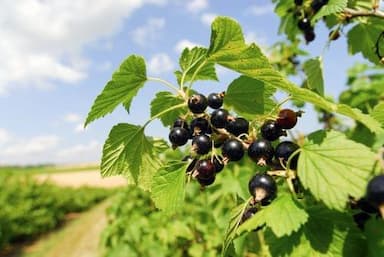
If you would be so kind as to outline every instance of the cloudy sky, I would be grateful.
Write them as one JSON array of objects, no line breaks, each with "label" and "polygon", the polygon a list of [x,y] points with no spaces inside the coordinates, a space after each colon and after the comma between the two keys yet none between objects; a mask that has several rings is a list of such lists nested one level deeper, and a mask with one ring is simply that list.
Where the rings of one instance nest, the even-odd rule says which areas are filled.
[{"label": "cloudy sky", "polygon": [[[175,0],[79,0],[75,1],[53,0],[1,0],[0,8],[0,164],[72,163],[77,162],[93,162],[99,160],[102,145],[112,125],[119,122],[144,123],[148,117],[150,100],[161,86],[149,82],[134,101],[129,116],[121,107],[112,115],[93,123],[84,132],[83,123],[86,115],[94,99],[102,89],[112,73],[126,56],[133,53],[141,55],[147,60],[148,75],[161,77],[174,82],[173,71],[177,66],[178,55],[184,47],[196,45],[207,46],[209,42],[210,24],[216,15],[232,16],[241,23],[248,42],[255,42],[264,46],[272,45],[277,39],[278,20],[273,11],[273,7],[268,0],[251,1]],[[344,85],[344,72],[356,58],[347,57],[344,37],[333,44],[324,56],[325,60],[327,91],[330,95],[336,95]],[[220,83],[199,83],[197,89],[203,92],[217,91],[224,88],[236,75],[219,68]],[[319,25],[316,29],[318,40],[305,48],[316,55],[322,52],[326,38],[326,31]],[[147,129],[147,133],[154,136],[164,136],[168,131],[156,123]],[[316,124],[304,120],[298,128],[306,131],[315,129]]]}]

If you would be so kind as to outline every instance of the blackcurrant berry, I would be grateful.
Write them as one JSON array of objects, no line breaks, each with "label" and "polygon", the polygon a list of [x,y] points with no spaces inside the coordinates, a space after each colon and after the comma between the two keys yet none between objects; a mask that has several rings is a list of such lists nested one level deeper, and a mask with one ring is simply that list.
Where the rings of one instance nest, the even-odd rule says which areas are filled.
[{"label": "blackcurrant berry", "polygon": [[372,214],[377,213],[378,209],[373,206],[370,203],[366,198],[362,198],[357,201],[357,207],[361,210],[368,213]]},{"label": "blackcurrant berry", "polygon": [[227,158],[228,158],[229,161],[238,161],[243,157],[244,153],[243,145],[239,140],[233,139],[227,139],[222,146],[222,155]]},{"label": "blackcurrant berry", "polygon": [[253,176],[249,182],[248,187],[250,193],[254,198],[256,202],[268,203],[270,201],[274,199],[276,195],[277,187],[276,183],[272,177],[266,174],[255,174],[257,175]]},{"label": "blackcurrant berry", "polygon": [[290,129],[294,127],[296,125],[297,121],[297,117],[300,117],[302,112],[296,112],[290,109],[281,109],[279,113],[276,122],[282,129]]},{"label": "blackcurrant berry", "polygon": [[300,30],[305,32],[306,31],[310,30],[312,29],[310,20],[308,18],[304,18],[300,20],[299,21],[297,25]]},{"label": "blackcurrant berry", "polygon": [[278,125],[276,121],[272,120],[268,120],[262,125],[261,129],[261,133],[263,138],[269,140],[269,141],[273,141],[277,139],[281,136],[286,136],[286,132],[282,130],[282,128]]},{"label": "blackcurrant berry", "polygon": [[249,122],[245,119],[240,117],[232,120],[229,120],[226,125],[226,130],[232,134],[236,136],[238,136],[242,134],[248,134],[249,126]]},{"label": "blackcurrant berry", "polygon": [[261,139],[260,139],[253,142],[249,145],[248,152],[248,156],[259,165],[263,166],[270,163],[272,161],[274,154],[274,150],[272,145],[269,140]]},{"label": "blackcurrant berry", "polygon": [[360,212],[358,213],[353,215],[353,218],[358,227],[362,230],[364,230],[364,227],[366,223],[371,217],[370,215],[364,212]]},{"label": "blackcurrant berry", "polygon": [[309,31],[305,31],[304,36],[304,37],[306,41],[306,43],[312,42],[315,38],[316,36],[314,30],[307,30]]},{"label": "blackcurrant berry", "polygon": [[214,111],[213,111],[211,115],[211,119],[210,119],[212,126],[214,126],[216,128],[225,128],[225,127],[227,123],[228,116],[229,114],[227,110],[223,109],[218,109]]},{"label": "blackcurrant berry", "polygon": [[[281,160],[284,164],[286,164],[289,158],[299,147],[298,145],[292,142],[288,141],[283,141],[285,142],[281,142],[276,146],[275,151],[275,156],[277,160]],[[292,159],[290,163],[290,167],[288,168],[296,169],[297,167],[297,165],[299,154],[296,154]]]},{"label": "blackcurrant berry", "polygon": [[198,182],[199,182],[201,186],[208,186],[214,183],[215,179],[215,176],[213,176],[205,179],[197,177],[198,178],[196,178]]},{"label": "blackcurrant berry", "polygon": [[181,127],[187,130],[189,130],[189,126],[186,120],[182,119],[183,118],[179,118],[175,120],[173,124],[172,128],[179,127]]},{"label": "blackcurrant berry", "polygon": [[195,168],[196,164],[198,160],[199,159],[194,159],[194,158],[188,155],[189,156],[185,156],[182,160],[183,161],[190,162],[190,163],[186,169],[186,172],[192,172]]},{"label": "blackcurrant berry", "polygon": [[208,95],[208,106],[212,108],[213,109],[219,109],[223,104],[223,94],[217,93],[212,93]]},{"label": "blackcurrant berry", "polygon": [[188,106],[191,112],[197,114],[203,113],[207,107],[208,104],[207,99],[204,95],[200,94],[193,94],[188,100]]},{"label": "blackcurrant berry", "polygon": [[205,160],[199,160],[196,165],[196,169],[198,173],[197,178],[203,179],[207,179],[213,177],[211,176],[215,176],[215,167],[211,160],[207,159]]},{"label": "blackcurrant berry", "polygon": [[213,165],[214,163],[216,173],[218,173],[223,170],[224,166],[223,159],[221,156],[217,155],[213,157]]},{"label": "blackcurrant berry", "polygon": [[210,151],[212,147],[212,143],[210,137],[206,135],[198,135],[194,137],[192,141],[192,148],[196,153],[201,155],[206,154]]},{"label": "blackcurrant berry", "polygon": [[189,131],[181,127],[176,127],[172,129],[169,134],[169,139],[172,144],[173,147],[181,146],[187,143],[190,134]]},{"label": "blackcurrant berry", "polygon": [[211,131],[208,120],[200,117],[192,120],[191,123],[190,127],[193,134],[194,135],[206,134],[210,134],[211,132]]},{"label": "blackcurrant berry", "polygon": [[311,7],[315,13],[319,11],[322,7],[328,3],[328,0],[315,0],[311,3]]},{"label": "blackcurrant berry", "polygon": [[379,208],[384,205],[384,175],[378,175],[371,179],[368,184],[367,187],[366,197],[369,202],[374,206]]}]

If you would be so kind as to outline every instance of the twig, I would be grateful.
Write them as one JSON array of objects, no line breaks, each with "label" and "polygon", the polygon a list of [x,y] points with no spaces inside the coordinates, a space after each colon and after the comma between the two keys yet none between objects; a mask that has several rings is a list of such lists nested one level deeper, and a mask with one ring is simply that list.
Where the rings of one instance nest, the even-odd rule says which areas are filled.
[{"label": "twig", "polygon": [[368,11],[364,10],[357,10],[350,8],[345,8],[343,12],[345,16],[349,18],[364,17],[368,17],[368,16],[381,18],[384,19],[384,12],[381,11],[377,9],[373,9]]}]

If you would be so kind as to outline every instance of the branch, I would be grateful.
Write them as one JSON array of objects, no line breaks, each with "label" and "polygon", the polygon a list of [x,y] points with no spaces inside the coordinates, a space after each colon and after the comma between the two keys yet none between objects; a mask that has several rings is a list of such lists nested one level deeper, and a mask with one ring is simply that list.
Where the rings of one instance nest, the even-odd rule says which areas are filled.
[{"label": "branch", "polygon": [[349,18],[364,17],[368,17],[368,16],[381,18],[384,19],[384,12],[381,11],[376,9],[370,10],[369,11],[363,10],[357,10],[349,8],[345,8],[343,12],[345,16]]}]

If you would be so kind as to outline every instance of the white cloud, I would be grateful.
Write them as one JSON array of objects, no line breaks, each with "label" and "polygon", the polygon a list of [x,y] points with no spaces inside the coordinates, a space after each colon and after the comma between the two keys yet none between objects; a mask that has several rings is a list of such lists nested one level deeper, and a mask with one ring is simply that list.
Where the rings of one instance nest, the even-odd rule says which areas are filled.
[{"label": "white cloud", "polygon": [[6,129],[0,128],[0,145],[5,143],[9,141],[11,139],[11,135],[10,134]]},{"label": "white cloud", "polygon": [[273,13],[274,7],[272,4],[266,4],[264,5],[255,5],[248,8],[246,12],[255,16],[261,16]]},{"label": "white cloud", "polygon": [[189,0],[187,4],[187,10],[193,13],[197,13],[207,8],[209,4],[208,1],[209,0]]},{"label": "white cloud", "polygon": [[74,123],[78,122],[82,119],[81,115],[80,115],[76,113],[69,113],[64,116],[64,121],[70,123]]},{"label": "white cloud", "polygon": [[132,40],[137,44],[141,46],[146,46],[150,45],[155,41],[157,40],[160,34],[160,31],[164,28],[165,24],[165,19],[163,18],[150,18],[144,25],[135,29],[132,33]]},{"label": "white cloud", "polygon": [[84,124],[83,123],[79,123],[79,125],[78,123],[74,129],[74,132],[79,133],[85,132],[86,128],[84,128]]},{"label": "white cloud", "polygon": [[34,156],[32,155],[43,153],[53,149],[57,146],[60,140],[58,136],[54,135],[47,135],[43,136],[38,136],[27,139],[18,139],[4,147],[0,151],[0,156],[7,158],[8,157],[16,157],[22,161],[26,158]]},{"label": "white cloud", "polygon": [[218,15],[213,13],[204,13],[201,17],[201,22],[206,25],[208,26],[212,25],[211,24]]},{"label": "white cloud", "polygon": [[4,94],[18,87],[44,87],[54,85],[58,82],[69,83],[75,83],[87,77],[89,62],[83,53],[83,49],[90,43],[100,40],[105,40],[121,29],[124,19],[128,17],[136,10],[146,4],[153,4],[164,5],[168,0],[82,0],[72,1],[52,0],[48,1],[34,0],[2,0],[0,6],[0,55],[3,59],[0,63],[0,94]]},{"label": "white cloud", "polygon": [[58,163],[78,163],[93,162],[99,160],[101,156],[102,146],[98,141],[94,140],[93,140],[86,144],[78,144],[58,151],[55,158],[56,159]]},{"label": "white cloud", "polygon": [[183,39],[179,41],[178,41],[175,46],[174,50],[178,53],[180,53],[186,48],[190,48],[190,49],[196,46],[200,46],[200,44],[193,42],[187,39]]},{"label": "white cloud", "polygon": [[170,57],[166,54],[164,53],[160,53],[155,55],[149,60],[148,65],[148,69],[150,73],[151,74],[158,75],[172,71],[173,71],[175,65],[174,64]]},{"label": "white cloud", "polygon": [[97,69],[100,71],[107,71],[111,70],[112,66],[112,63],[109,61],[104,61],[106,62],[100,63],[97,67]]}]

